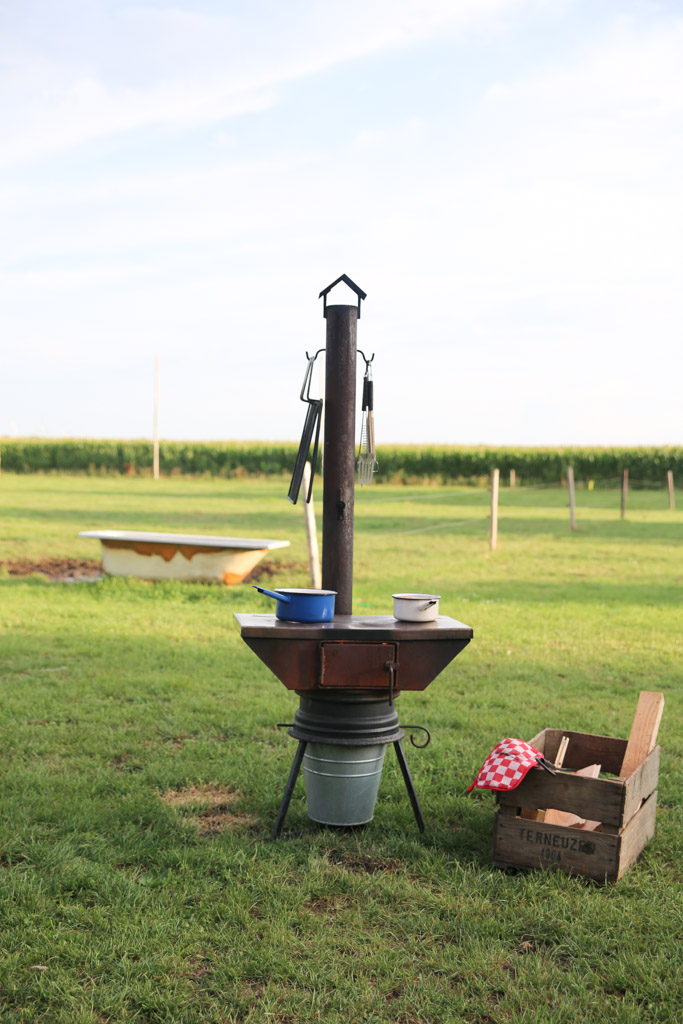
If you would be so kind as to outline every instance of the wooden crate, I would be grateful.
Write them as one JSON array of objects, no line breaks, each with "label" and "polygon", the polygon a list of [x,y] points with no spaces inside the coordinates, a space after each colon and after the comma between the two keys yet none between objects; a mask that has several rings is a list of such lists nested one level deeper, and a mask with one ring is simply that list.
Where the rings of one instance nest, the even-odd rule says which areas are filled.
[{"label": "wooden crate", "polygon": [[[552,867],[602,882],[617,881],[631,867],[654,832],[661,747],[657,746],[628,778],[593,779],[561,774],[553,775],[533,768],[515,790],[498,793],[494,827],[493,859],[496,866],[522,868]],[[619,775],[627,744],[627,740],[546,728],[529,742],[553,762],[562,736],[569,736],[569,744],[563,767],[575,770],[594,763],[601,764],[603,772]],[[602,824],[597,831],[546,824],[528,812],[549,808],[571,812]]]}]

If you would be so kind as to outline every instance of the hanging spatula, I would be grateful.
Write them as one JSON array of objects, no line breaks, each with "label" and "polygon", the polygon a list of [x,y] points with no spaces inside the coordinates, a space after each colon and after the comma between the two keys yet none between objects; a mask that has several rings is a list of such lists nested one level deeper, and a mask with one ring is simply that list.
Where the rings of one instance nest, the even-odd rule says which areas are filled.
[{"label": "hanging spatula", "polygon": [[309,456],[310,446],[315,431],[314,449],[311,461],[311,477],[306,501],[310,503],[317,459],[320,428],[323,404],[323,399],[310,399],[310,390],[313,367],[316,356],[309,358],[306,372],[300,395],[300,400],[308,404],[307,413],[288,494],[289,501],[296,505],[304,472],[304,468]]}]

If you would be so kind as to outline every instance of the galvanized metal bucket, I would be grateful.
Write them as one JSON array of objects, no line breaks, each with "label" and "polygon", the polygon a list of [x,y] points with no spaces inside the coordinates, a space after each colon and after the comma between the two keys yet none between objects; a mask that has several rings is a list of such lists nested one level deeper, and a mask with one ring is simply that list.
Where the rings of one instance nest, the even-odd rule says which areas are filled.
[{"label": "galvanized metal bucket", "polygon": [[364,824],[372,820],[381,777],[386,744],[354,746],[309,743],[303,756],[303,766],[309,817],[318,823],[339,826],[348,826]]}]

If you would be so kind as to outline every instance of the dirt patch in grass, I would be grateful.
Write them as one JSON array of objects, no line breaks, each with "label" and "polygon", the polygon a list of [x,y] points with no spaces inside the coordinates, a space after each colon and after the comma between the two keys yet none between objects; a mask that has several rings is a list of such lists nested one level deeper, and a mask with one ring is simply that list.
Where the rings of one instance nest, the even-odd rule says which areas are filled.
[{"label": "dirt patch in grass", "polygon": [[215,814],[190,816],[190,820],[198,826],[200,836],[214,835],[226,829],[251,826],[254,822],[253,816],[245,814],[236,814],[225,811]]},{"label": "dirt patch in grass", "polygon": [[259,579],[276,577],[285,573],[290,574],[307,573],[309,568],[306,562],[281,562],[263,562],[259,564],[247,575],[243,581],[244,584],[258,581]]},{"label": "dirt patch in grass", "polygon": [[96,579],[103,577],[104,571],[101,562],[87,559],[43,557],[37,560],[23,559],[7,560],[0,563],[0,569],[5,571],[11,576],[26,577],[36,574],[40,574],[53,581],[70,582],[77,582]]},{"label": "dirt patch in grass", "polygon": [[[0,561],[0,571],[4,570],[11,576],[24,577],[39,574],[54,582],[81,582],[103,578],[105,574],[101,561],[71,558],[42,557],[37,559],[19,559]],[[304,562],[266,562],[258,565],[244,578],[244,584],[285,575],[308,573],[308,564]]]},{"label": "dirt patch in grass", "polygon": [[310,897],[304,903],[304,907],[313,914],[326,916],[333,915],[345,910],[351,902],[351,898],[343,895],[335,895],[328,897]]},{"label": "dirt patch in grass", "polygon": [[185,808],[189,807],[201,809],[221,808],[235,803],[240,797],[239,791],[215,783],[202,786],[196,786],[192,785],[185,787],[168,791],[162,794],[161,798],[166,805]]},{"label": "dirt patch in grass", "polygon": [[341,853],[339,854],[330,854],[329,859],[330,863],[356,873],[373,874],[381,872],[395,872],[404,870],[405,865],[399,860],[395,858],[385,858],[366,856],[353,853]]},{"label": "dirt patch in grass", "polygon": [[187,962],[187,966],[191,969],[188,976],[190,981],[196,985],[200,985],[204,983],[207,977],[211,972],[211,963],[209,959],[193,958]]},{"label": "dirt patch in grass", "polygon": [[235,812],[234,807],[242,795],[236,790],[216,784],[210,784],[203,786],[191,786],[169,791],[161,795],[162,801],[168,805],[189,812],[186,818],[198,827],[200,836],[214,835],[227,828],[246,827],[253,825],[255,820],[251,815]]},{"label": "dirt patch in grass", "polygon": [[263,982],[252,979],[245,979],[242,983],[241,995],[243,999],[252,1000],[260,999],[262,997],[265,990],[265,985]]}]

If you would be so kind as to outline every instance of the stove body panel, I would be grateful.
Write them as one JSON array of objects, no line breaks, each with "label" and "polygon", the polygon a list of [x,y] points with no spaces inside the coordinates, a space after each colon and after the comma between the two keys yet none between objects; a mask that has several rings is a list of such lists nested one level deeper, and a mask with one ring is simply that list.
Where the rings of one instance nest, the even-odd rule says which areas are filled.
[{"label": "stove body panel", "polygon": [[320,624],[290,623],[267,614],[236,614],[242,637],[247,644],[288,689],[298,692],[336,689],[389,691],[391,686],[390,662],[395,665],[393,691],[425,689],[471,640],[472,628],[445,615],[430,623],[403,623],[390,616],[341,616],[328,623]]}]

